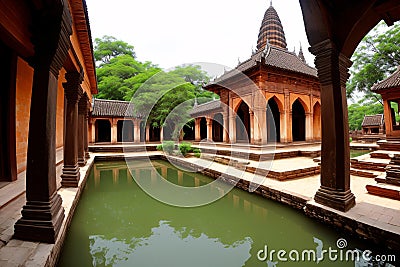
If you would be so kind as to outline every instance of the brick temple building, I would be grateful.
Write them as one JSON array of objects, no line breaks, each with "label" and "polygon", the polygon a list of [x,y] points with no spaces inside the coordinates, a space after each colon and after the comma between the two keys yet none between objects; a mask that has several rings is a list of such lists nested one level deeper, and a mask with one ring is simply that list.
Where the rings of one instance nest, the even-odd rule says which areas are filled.
[{"label": "brick temple building", "polygon": [[[14,237],[18,239],[53,243],[57,237],[65,216],[62,200],[57,191],[60,185],[67,187],[77,187],[80,179],[80,166],[86,165],[88,138],[87,140],[88,116],[92,94],[97,93],[97,85],[88,17],[85,1],[71,0],[39,1],[19,1],[7,0],[0,2],[0,53],[2,60],[0,75],[2,80],[0,94],[1,110],[0,123],[1,127],[0,136],[0,181],[4,187],[9,186],[11,181],[26,179],[26,203],[22,210],[22,216],[15,224]],[[15,192],[10,190],[10,199],[16,198]]]},{"label": "brick temple building", "polygon": [[208,84],[204,88],[219,95],[221,104],[218,100],[200,105],[196,105],[190,115],[195,119],[195,141],[204,139],[220,142],[242,142],[247,140],[252,144],[265,144],[272,141],[286,143],[297,141],[321,141],[321,123],[320,86],[315,69],[306,64],[301,47],[298,55],[288,51],[283,27],[276,11],[271,4],[265,13],[258,36],[257,49],[248,60],[241,63],[234,69],[225,73],[221,76]]}]

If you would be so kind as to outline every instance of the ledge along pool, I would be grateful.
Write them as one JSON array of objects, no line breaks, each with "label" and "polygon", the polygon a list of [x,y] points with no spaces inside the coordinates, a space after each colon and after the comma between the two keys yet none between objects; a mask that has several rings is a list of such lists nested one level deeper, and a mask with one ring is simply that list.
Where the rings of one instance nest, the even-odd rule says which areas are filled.
[{"label": "ledge along pool", "polygon": [[[138,185],[128,170],[125,162],[99,162],[94,165],[75,213],[60,256],[58,267],[81,266],[149,266],[153,267],[164,266],[203,266],[231,267],[237,266],[361,266],[363,260],[360,252],[360,263],[354,263],[346,252],[356,249],[375,251],[371,245],[363,244],[356,239],[345,236],[331,228],[304,216],[301,212],[287,206],[235,188],[220,199],[204,206],[192,208],[175,207],[160,202],[145,193]],[[150,183],[156,183],[154,177],[157,173],[173,183],[185,186],[199,186],[210,183],[214,180],[199,173],[183,172],[165,161],[155,160],[148,162],[139,160],[129,164],[138,166],[131,172]],[[319,264],[317,262],[323,250],[327,250]],[[336,260],[329,255],[329,249],[337,251],[331,256],[337,256]]]}]

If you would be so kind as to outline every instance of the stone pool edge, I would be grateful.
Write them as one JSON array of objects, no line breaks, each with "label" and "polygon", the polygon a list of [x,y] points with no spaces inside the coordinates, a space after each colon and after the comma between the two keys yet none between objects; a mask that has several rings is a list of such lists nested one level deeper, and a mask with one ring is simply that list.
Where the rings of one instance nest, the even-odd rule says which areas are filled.
[{"label": "stone pool edge", "polygon": [[[24,266],[56,266],[61,253],[64,242],[74,214],[92,167],[95,162],[131,159],[160,159],[172,161],[174,164],[197,171],[214,179],[218,178],[223,175],[222,180],[228,183],[235,183],[237,188],[244,190],[248,192],[249,185],[249,181],[228,175],[224,175],[220,172],[197,165],[176,157],[167,157],[161,154],[143,155],[108,155],[92,153],[87,165],[81,169],[81,177],[78,187],[74,188],[66,188],[62,187],[57,191],[63,198],[63,205],[66,211],[66,218],[63,223],[58,237],[55,244],[39,244],[35,252],[27,260]],[[368,240],[380,246],[387,247],[389,243],[394,251],[400,251],[400,235],[377,227],[373,225],[367,224],[346,216],[346,214],[320,205],[314,202],[312,198],[284,190],[278,190],[261,184],[254,192],[264,198],[273,200],[287,205],[303,212],[306,216],[319,221],[343,232],[361,239]]]}]

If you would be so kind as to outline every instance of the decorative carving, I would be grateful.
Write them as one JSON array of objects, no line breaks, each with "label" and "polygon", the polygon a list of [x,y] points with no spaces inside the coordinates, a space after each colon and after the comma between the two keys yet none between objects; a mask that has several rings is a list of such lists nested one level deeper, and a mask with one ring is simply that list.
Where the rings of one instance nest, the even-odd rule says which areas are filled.
[{"label": "decorative carving", "polygon": [[67,82],[63,83],[64,91],[68,104],[74,105],[75,104],[79,101],[83,94],[83,91],[80,85],[82,83],[83,79],[83,71],[79,72],[69,72],[65,74],[65,79],[66,77]]},{"label": "decorative carving", "polygon": [[42,8],[33,14],[32,43],[34,44],[35,56],[31,59],[30,63],[34,68],[38,67],[49,66],[52,73],[56,76],[57,78],[67,56],[69,48],[71,44],[69,38],[72,33],[72,20],[66,0],[58,0],[56,1],[45,1]]}]

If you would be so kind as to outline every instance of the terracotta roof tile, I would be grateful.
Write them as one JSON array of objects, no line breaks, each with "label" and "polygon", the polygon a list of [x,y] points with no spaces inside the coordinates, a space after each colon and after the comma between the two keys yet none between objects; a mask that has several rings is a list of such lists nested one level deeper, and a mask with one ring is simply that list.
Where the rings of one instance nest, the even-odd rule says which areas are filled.
[{"label": "terracotta roof tile", "polygon": [[193,117],[197,115],[207,114],[213,111],[219,111],[220,107],[221,109],[221,104],[220,100],[214,100],[209,102],[197,105],[195,105],[191,111],[188,113]]},{"label": "terracotta roof tile", "polygon": [[379,114],[375,115],[365,115],[362,123],[362,127],[369,126],[379,126],[383,125],[384,121],[384,117],[383,114]]},{"label": "terracotta roof tile", "polygon": [[400,65],[395,72],[391,75],[385,79],[373,85],[371,89],[373,91],[377,91],[396,87],[400,87]]},{"label": "terracotta roof tile", "polygon": [[225,73],[221,76],[212,81],[208,84],[206,86],[219,83],[228,79],[236,75],[240,72],[243,72],[257,65],[258,61],[260,63],[263,56],[265,59],[265,65],[281,69],[303,74],[308,75],[313,77],[317,77],[317,70],[314,68],[309,66],[298,57],[295,53],[279,48],[270,45],[268,50],[260,50],[253,54],[250,59],[245,61],[240,64],[234,69]]},{"label": "terracotta roof tile", "polygon": [[129,101],[111,100],[97,99],[93,99],[93,106],[92,117],[134,117],[133,108]]}]

